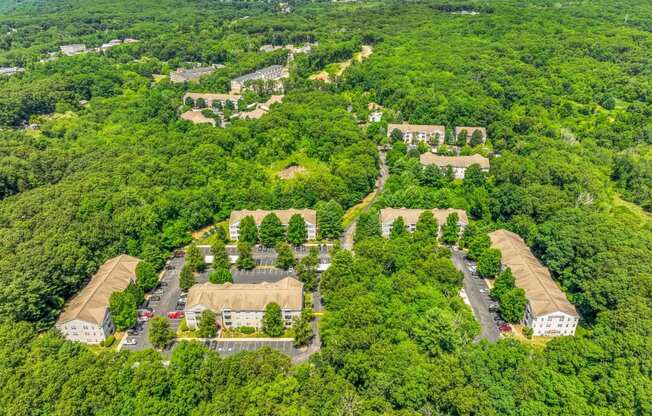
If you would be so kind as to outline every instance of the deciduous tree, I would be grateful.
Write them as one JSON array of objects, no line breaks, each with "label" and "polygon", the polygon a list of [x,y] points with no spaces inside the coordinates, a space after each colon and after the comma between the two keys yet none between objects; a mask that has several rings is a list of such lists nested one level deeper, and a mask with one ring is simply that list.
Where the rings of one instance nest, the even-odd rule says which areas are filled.
[{"label": "deciduous tree", "polygon": [[238,258],[236,264],[239,269],[244,270],[250,270],[254,268],[256,264],[253,258],[252,253],[252,249],[250,244],[245,242],[240,242],[238,245]]},{"label": "deciduous tree", "polygon": [[198,324],[198,336],[201,338],[214,338],[217,332],[216,321],[216,316],[214,312],[210,309],[206,309],[202,311]]},{"label": "deciduous tree", "polygon": [[164,348],[168,343],[174,339],[175,334],[170,328],[169,322],[166,317],[160,316],[156,316],[150,320],[149,325],[149,341],[155,348],[160,349]]},{"label": "deciduous tree", "polygon": [[288,225],[287,234],[287,238],[288,242],[296,246],[303,244],[307,239],[307,228],[304,220],[302,216],[298,214],[294,214],[290,219]]},{"label": "deciduous tree", "polygon": [[280,220],[276,214],[271,213],[263,218],[259,230],[259,238],[262,244],[267,247],[273,247],[285,238],[285,230]]},{"label": "deciduous tree", "polygon": [[276,267],[281,268],[279,269],[287,270],[295,265],[295,261],[294,254],[292,249],[287,243],[283,242],[279,242],[275,248],[277,254],[276,263]]},{"label": "deciduous tree", "polygon": [[284,324],[281,312],[281,308],[278,304],[274,303],[269,303],[266,307],[263,319],[262,329],[265,334],[271,337],[279,337],[283,335],[284,329]]},{"label": "deciduous tree", "polygon": [[253,216],[245,216],[240,222],[238,237],[238,241],[248,243],[252,246],[258,242],[258,230],[254,220]]}]

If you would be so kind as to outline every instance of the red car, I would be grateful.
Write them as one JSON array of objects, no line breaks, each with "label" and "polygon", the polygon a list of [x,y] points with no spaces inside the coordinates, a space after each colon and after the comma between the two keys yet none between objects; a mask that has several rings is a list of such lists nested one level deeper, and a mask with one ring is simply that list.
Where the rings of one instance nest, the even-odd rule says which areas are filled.
[{"label": "red car", "polygon": [[153,316],[153,312],[149,310],[148,310],[140,309],[142,310],[138,310],[138,316],[141,317],[145,317],[150,318]]},{"label": "red car", "polygon": [[180,319],[184,317],[184,312],[179,310],[180,311],[177,311],[169,312],[167,316],[171,319]]},{"label": "red car", "polygon": [[500,332],[507,333],[511,332],[512,330],[511,326],[506,324],[502,324],[504,325],[500,325],[498,329],[499,329]]},{"label": "red car", "polygon": [[181,250],[177,250],[174,254],[175,257],[184,257],[185,255],[185,251]]}]

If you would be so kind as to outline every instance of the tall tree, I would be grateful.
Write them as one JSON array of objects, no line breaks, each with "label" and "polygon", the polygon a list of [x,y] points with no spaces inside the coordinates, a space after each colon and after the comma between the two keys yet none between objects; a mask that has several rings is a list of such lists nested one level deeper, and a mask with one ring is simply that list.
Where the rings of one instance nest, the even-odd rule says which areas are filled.
[{"label": "tall tree", "polygon": [[216,321],[216,316],[214,312],[210,309],[206,309],[202,311],[198,324],[198,336],[201,338],[214,338],[217,332]]},{"label": "tall tree", "polygon": [[288,225],[287,234],[287,238],[288,242],[296,246],[303,244],[307,239],[307,228],[304,220],[302,216],[298,214],[294,214],[290,219]]},{"label": "tall tree", "polygon": [[524,317],[527,300],[524,290],[520,288],[512,288],[502,294],[499,301],[500,303],[500,314],[507,322],[514,323],[520,322]]},{"label": "tall tree", "polygon": [[136,284],[140,287],[145,291],[148,291],[154,288],[158,283],[159,277],[154,268],[150,263],[143,261],[138,263],[136,270]]},{"label": "tall tree", "polygon": [[278,216],[274,213],[271,213],[264,217],[259,228],[259,238],[262,244],[267,247],[273,247],[285,238],[285,230]]},{"label": "tall tree", "polygon": [[506,268],[506,269],[499,273],[496,279],[495,279],[493,288],[491,290],[491,297],[496,300],[500,301],[503,295],[510,290],[515,287],[515,279],[510,268]]},{"label": "tall tree", "polygon": [[458,135],[457,138],[456,145],[460,147],[462,147],[466,145],[468,141],[468,134],[467,130],[463,129]]},{"label": "tall tree", "polygon": [[436,238],[438,234],[438,224],[436,219],[431,211],[425,209],[420,215],[416,224],[416,231],[422,233],[428,236]]},{"label": "tall tree", "polygon": [[490,248],[483,251],[483,252],[479,257],[477,264],[477,270],[479,274],[483,277],[488,278],[492,278],[497,275],[500,271],[501,267],[501,253],[499,250]]},{"label": "tall tree", "polygon": [[208,278],[211,283],[217,284],[221,284],[230,282],[231,283],[233,282],[233,278],[230,270],[222,267],[219,267],[210,273]]},{"label": "tall tree", "polygon": [[248,243],[252,245],[256,244],[258,241],[258,230],[253,216],[245,216],[240,222],[238,237],[238,241]]},{"label": "tall tree", "polygon": [[470,140],[470,145],[473,147],[482,144],[483,140],[483,135],[480,130],[475,129],[472,134]]},{"label": "tall tree", "polygon": [[160,316],[155,316],[149,323],[149,341],[155,348],[160,349],[165,347],[168,343],[174,339],[175,334],[170,328],[169,322],[166,317]]},{"label": "tall tree", "polygon": [[211,252],[213,256],[213,260],[212,265],[214,269],[224,268],[229,269],[231,265],[230,259],[223,241],[219,239],[215,239],[211,247]]},{"label": "tall tree", "polygon": [[195,243],[192,243],[188,249],[186,255],[185,260],[185,264],[189,266],[193,271],[200,271],[200,272],[205,270],[206,266],[203,255],[200,250]]},{"label": "tall tree", "polygon": [[117,330],[122,331],[135,325],[137,320],[137,304],[133,296],[127,292],[115,292],[110,295],[109,306],[111,313],[111,318]]},{"label": "tall tree", "polygon": [[255,268],[256,264],[253,258],[252,253],[252,248],[250,244],[245,242],[240,242],[238,245],[238,258],[236,264],[238,269],[245,270],[250,270]]},{"label": "tall tree", "polygon": [[318,252],[316,247],[311,247],[308,255],[301,258],[297,266],[297,275],[300,281],[304,283],[304,290],[311,291],[316,288],[317,276],[317,268],[319,264]]},{"label": "tall tree", "polygon": [[446,222],[442,227],[442,241],[446,244],[454,245],[459,239],[460,233],[459,216],[456,212],[452,212],[452,213],[448,215]]},{"label": "tall tree", "polygon": [[466,189],[472,189],[476,187],[484,187],[486,184],[486,174],[482,170],[479,164],[473,164],[466,169],[465,174],[463,181],[463,184]]},{"label": "tall tree", "polygon": [[287,270],[295,265],[295,259],[293,251],[291,247],[287,243],[283,242],[279,242],[276,246],[275,250],[277,254],[276,263],[276,267],[281,268],[279,269]]},{"label": "tall tree", "polygon": [[402,216],[399,216],[392,224],[390,231],[390,238],[394,239],[395,238],[399,237],[406,233],[406,228],[404,220]]},{"label": "tall tree", "polygon": [[263,319],[262,329],[265,334],[271,337],[279,337],[283,335],[284,329],[284,324],[281,312],[281,307],[276,303],[269,303],[266,307]]},{"label": "tall tree", "polygon": [[183,266],[183,267],[180,273],[180,277],[179,284],[181,290],[186,291],[190,289],[195,283],[195,278],[191,267],[187,264]]},{"label": "tall tree", "polygon": [[311,341],[313,337],[312,324],[311,326],[312,316],[312,311],[309,309],[303,309],[300,316],[294,318],[293,323],[291,329],[294,339],[293,344],[295,348],[297,348],[308,345]]},{"label": "tall tree", "polygon": [[342,220],[344,212],[340,204],[334,200],[331,200],[327,203],[320,202],[317,206],[317,218],[319,226],[319,231],[321,238],[328,239],[335,239],[339,238],[342,232]]},{"label": "tall tree", "polygon": [[378,210],[370,210],[370,211],[361,213],[356,224],[356,227],[354,239],[356,242],[364,240],[365,238],[376,237],[381,237],[381,228]]}]

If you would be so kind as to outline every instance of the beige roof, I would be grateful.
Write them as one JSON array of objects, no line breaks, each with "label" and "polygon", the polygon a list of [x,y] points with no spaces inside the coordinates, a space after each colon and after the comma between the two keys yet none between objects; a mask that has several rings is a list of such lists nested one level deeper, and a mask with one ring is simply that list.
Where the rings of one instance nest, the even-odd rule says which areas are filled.
[{"label": "beige roof", "polygon": [[199,98],[203,98],[207,101],[211,101],[215,100],[224,101],[228,100],[237,102],[241,97],[241,95],[235,94],[210,93],[197,93],[189,92],[184,95],[183,100],[185,101],[186,98],[189,97],[195,100]]},{"label": "beige roof", "polygon": [[371,103],[368,103],[368,110],[372,111],[383,110],[384,108],[383,106],[373,102],[369,102]]},{"label": "beige roof", "polygon": [[548,269],[542,265],[532,253],[520,236],[507,230],[501,229],[489,234],[493,248],[500,250],[502,254],[502,262],[505,266],[510,268],[515,278],[516,286],[523,289],[530,304],[533,313],[535,317],[546,315],[551,313],[562,312],[575,317],[579,316],[573,304],[568,301],[564,293],[552,278]]},{"label": "beige roof", "polygon": [[466,168],[474,164],[478,164],[483,169],[489,169],[490,165],[489,159],[486,158],[481,155],[477,154],[469,156],[441,156],[428,152],[420,155],[420,161],[422,165],[429,165],[433,164],[441,167],[445,167],[449,166],[453,167]]},{"label": "beige roof", "polygon": [[264,103],[261,104],[261,108],[267,111],[269,111],[269,109],[273,104],[280,103],[283,101],[284,95],[272,95],[269,100],[268,100]]},{"label": "beige roof", "polygon": [[[381,223],[385,223],[392,222],[401,216],[406,224],[416,224],[421,213],[428,210],[424,209],[392,208],[385,208],[380,210]],[[460,223],[465,225],[468,224],[468,218],[466,212],[460,209],[447,208],[445,209],[432,209],[430,210],[437,221],[438,225],[443,225],[446,221],[449,215],[454,212],[458,213]]]},{"label": "beige roof", "polygon": [[212,124],[214,127],[216,123],[214,119],[205,117],[201,111],[197,111],[189,110],[189,111],[182,113],[180,117],[185,120],[191,121],[195,124],[207,123]]},{"label": "beige roof", "polygon": [[269,303],[277,303],[283,310],[301,310],[303,306],[303,283],[291,277],[287,277],[273,284],[265,282],[257,284],[238,284],[230,283],[220,284],[206,283],[192,286],[189,290],[187,300],[186,308],[191,308],[200,305],[215,311],[227,309],[238,311],[262,311]]},{"label": "beige roof", "polygon": [[422,132],[430,134],[439,133],[443,139],[445,132],[445,126],[439,125],[417,125],[404,123],[402,124],[389,124],[387,129],[388,135],[395,129],[399,129],[402,133],[411,132]]},{"label": "beige roof", "polygon": [[109,299],[112,293],[122,291],[126,289],[130,282],[135,280],[135,269],[141,259],[126,255],[120,255],[106,261],[92,277],[90,281],[83,289],[70,299],[57,321],[57,325],[76,319],[95,324],[101,324],[104,319],[107,310],[109,306]]},{"label": "beige roof", "polygon": [[257,107],[257,108],[251,111],[244,112],[240,112],[236,114],[237,117],[243,119],[259,119],[266,114],[267,114],[267,111],[261,107]]},{"label": "beige roof", "polygon": [[455,137],[457,137],[461,132],[462,131],[466,129],[467,133],[469,139],[476,130],[477,130],[481,133],[483,138],[486,138],[486,129],[483,127],[475,127],[461,126],[457,126],[459,127],[455,127]]},{"label": "beige roof", "polygon": [[282,224],[287,225],[290,219],[294,214],[298,214],[302,216],[304,220],[312,224],[316,224],[316,211],[311,209],[289,209],[285,210],[246,210],[232,211],[230,216],[229,223],[231,224],[239,221],[247,216],[253,216],[256,225],[260,225],[264,217],[271,213],[275,213],[279,218]]}]

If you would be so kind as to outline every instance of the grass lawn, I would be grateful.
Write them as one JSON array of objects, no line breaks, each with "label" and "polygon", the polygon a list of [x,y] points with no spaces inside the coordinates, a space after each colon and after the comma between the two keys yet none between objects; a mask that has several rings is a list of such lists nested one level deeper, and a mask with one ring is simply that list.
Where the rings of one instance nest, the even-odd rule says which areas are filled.
[{"label": "grass lawn", "polygon": [[[265,334],[261,331],[257,331],[253,333],[249,334],[245,334],[236,329],[223,329],[218,337],[223,338],[271,338]],[[288,329],[284,331],[282,336],[277,338],[291,338],[292,336],[291,331]]]},{"label": "grass lawn", "polygon": [[369,207],[374,200],[376,195],[375,190],[369,194],[358,204],[352,207],[344,214],[342,223],[345,230],[363,211]]},{"label": "grass lawn", "polygon": [[523,325],[509,324],[513,329],[512,335],[508,335],[524,343],[536,348],[544,348],[546,344],[550,341],[555,337],[534,336],[530,339],[529,339],[523,335]]}]

